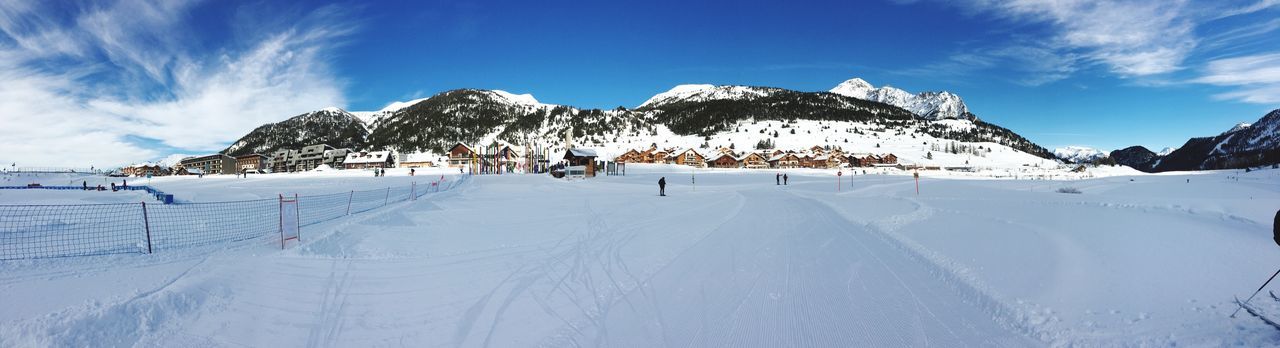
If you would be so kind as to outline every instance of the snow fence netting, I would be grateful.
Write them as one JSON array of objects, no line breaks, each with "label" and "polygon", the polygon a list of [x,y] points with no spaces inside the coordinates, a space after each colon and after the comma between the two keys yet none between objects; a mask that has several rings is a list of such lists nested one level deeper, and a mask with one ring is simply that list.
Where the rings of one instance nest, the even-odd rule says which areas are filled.
[{"label": "snow fence netting", "polygon": [[[279,199],[273,198],[238,201],[163,204],[155,203],[78,204],[70,205],[0,205],[0,260],[134,253],[150,253],[185,247],[234,242],[258,238],[279,236],[280,221]],[[303,227],[387,206],[392,203],[414,200],[427,194],[448,191],[467,181],[468,176],[463,175],[407,186],[298,197],[299,225]]]}]

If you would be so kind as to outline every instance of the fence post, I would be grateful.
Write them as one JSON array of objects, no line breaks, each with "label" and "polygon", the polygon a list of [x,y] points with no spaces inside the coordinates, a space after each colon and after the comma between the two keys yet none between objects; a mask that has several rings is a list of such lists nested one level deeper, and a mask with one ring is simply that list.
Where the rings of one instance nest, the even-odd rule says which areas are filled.
[{"label": "fence post", "polygon": [[146,206],[145,201],[141,203],[144,220],[144,228],[147,244],[148,255],[152,253],[152,245],[151,236],[149,228],[149,218]]},{"label": "fence post", "polygon": [[354,191],[352,190],[349,195],[349,199],[347,209],[347,215],[350,215],[350,210]]},{"label": "fence post", "polygon": [[389,199],[389,195],[390,187],[388,187],[386,191],[386,195],[384,198],[384,208],[388,203]]}]

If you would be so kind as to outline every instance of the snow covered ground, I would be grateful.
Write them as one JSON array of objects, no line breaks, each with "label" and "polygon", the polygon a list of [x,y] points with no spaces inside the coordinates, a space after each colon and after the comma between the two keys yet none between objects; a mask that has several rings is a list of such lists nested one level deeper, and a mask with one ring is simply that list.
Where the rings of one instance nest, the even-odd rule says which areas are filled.
[{"label": "snow covered ground", "polygon": [[[1280,343],[1280,333],[1246,314],[1230,320],[1233,296],[1248,296],[1280,263],[1280,251],[1270,238],[1271,219],[1280,203],[1280,171],[1123,175],[1081,180],[992,180],[983,176],[925,172],[917,195],[910,175],[844,175],[840,192],[830,171],[789,170],[790,186],[772,185],[775,171],[699,170],[663,165],[631,165],[626,176],[567,181],[536,175],[477,176],[460,189],[304,228],[300,244],[282,252],[274,241],[251,241],[228,246],[143,255],[121,255],[0,262],[0,346],[956,346],[1117,345],[1268,346]],[[151,185],[193,201],[272,197],[278,192],[329,193],[416,180],[396,171],[381,179],[359,172],[253,175],[249,177],[156,178]],[[0,191],[0,204],[25,204],[34,198]],[[658,197],[655,181],[665,176],[669,197]],[[1055,192],[1070,186],[1080,194]]]}]

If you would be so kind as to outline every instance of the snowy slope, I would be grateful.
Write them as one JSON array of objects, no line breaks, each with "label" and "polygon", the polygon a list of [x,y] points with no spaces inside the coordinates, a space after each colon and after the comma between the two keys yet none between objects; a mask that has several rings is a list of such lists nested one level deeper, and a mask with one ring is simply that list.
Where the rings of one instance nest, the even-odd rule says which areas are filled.
[{"label": "snowy slope", "polygon": [[668,91],[655,95],[636,108],[655,107],[670,103],[686,101],[691,102],[714,100],[748,100],[770,95],[778,89],[773,88],[744,86],[719,86],[707,84],[687,84],[675,86]]},{"label": "snowy slope", "polygon": [[933,120],[946,119],[963,119],[971,117],[967,107],[959,96],[946,91],[938,92],[927,92],[916,94],[912,94],[903,90],[889,86],[877,88],[861,78],[854,78],[843,82],[830,90],[829,92],[861,99],[880,102],[900,107],[908,110],[922,118]]},{"label": "snowy slope", "polygon": [[[832,172],[791,170],[789,186],[772,185],[772,172],[691,169],[683,166],[634,165],[626,175],[570,182],[530,175],[476,176],[464,189],[304,228],[301,242],[284,251],[274,238],[160,253],[0,262],[6,305],[0,307],[0,346],[771,346],[1274,346],[1277,332],[1250,317],[1229,318],[1232,296],[1247,296],[1280,260],[1265,228],[1280,201],[1277,170],[1254,171],[1229,181],[1227,171],[1190,175],[1144,175],[1087,180],[947,180],[944,172],[924,171],[918,195],[910,175],[844,175],[838,192]],[[397,169],[384,178],[333,173],[312,175],[275,174],[249,177],[166,177],[163,189],[194,198],[269,197],[281,192],[361,189],[418,180]],[[657,197],[652,183],[665,176],[669,197]],[[1053,192],[1061,187],[1078,188],[1080,195]]]}]

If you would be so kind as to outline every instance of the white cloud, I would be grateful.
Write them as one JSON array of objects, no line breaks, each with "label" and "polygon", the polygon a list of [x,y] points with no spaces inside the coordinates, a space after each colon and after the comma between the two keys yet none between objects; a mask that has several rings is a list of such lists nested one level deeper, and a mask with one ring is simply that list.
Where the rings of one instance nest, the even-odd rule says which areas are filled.
[{"label": "white cloud", "polygon": [[[67,9],[42,3],[0,0],[0,82],[0,154],[0,161],[39,166],[109,166],[159,158],[175,148],[201,152],[218,150],[256,126],[329,105],[345,105],[341,81],[331,74],[326,56],[347,30],[324,27],[322,23],[341,24],[332,8],[315,10],[292,27],[279,28],[249,41],[229,42],[224,49],[203,47],[183,21],[191,16],[192,1],[155,2],[126,0],[78,9]],[[155,139],[163,144],[138,144],[135,137]]]},{"label": "white cloud", "polygon": [[1211,60],[1207,65],[1202,76],[1193,80],[1195,82],[1223,86],[1235,87],[1231,91],[1215,95],[1217,99],[1235,100],[1252,103],[1280,103],[1280,53],[1269,53]]},{"label": "white cloud", "polygon": [[1108,66],[1112,72],[1124,76],[1141,76],[1166,73],[1182,69],[1183,61],[1198,44],[1194,34],[1195,23],[1186,14],[1186,0],[1153,1],[1026,0],[1000,1],[990,0],[975,0],[968,3],[975,11],[992,12],[1013,20],[1050,23],[1054,33],[1049,40],[1050,45],[1064,52],[1077,52],[1087,59]]}]

